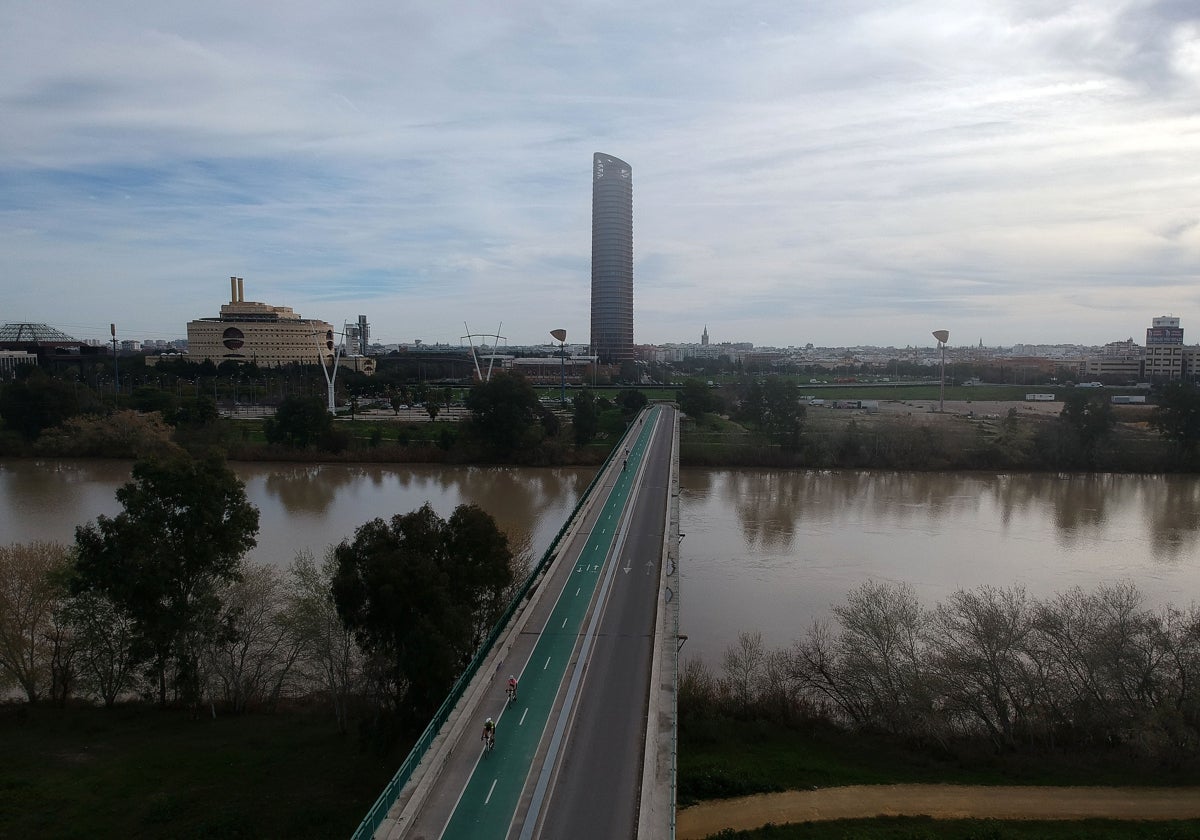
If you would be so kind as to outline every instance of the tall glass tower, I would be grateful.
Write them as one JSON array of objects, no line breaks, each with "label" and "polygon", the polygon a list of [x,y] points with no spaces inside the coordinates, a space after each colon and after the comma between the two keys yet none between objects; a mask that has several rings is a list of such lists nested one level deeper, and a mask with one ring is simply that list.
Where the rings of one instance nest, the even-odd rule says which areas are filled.
[{"label": "tall glass tower", "polygon": [[593,161],[591,321],[591,347],[602,363],[616,364],[633,358],[633,219],[631,167],[626,162],[607,154],[595,153]]}]

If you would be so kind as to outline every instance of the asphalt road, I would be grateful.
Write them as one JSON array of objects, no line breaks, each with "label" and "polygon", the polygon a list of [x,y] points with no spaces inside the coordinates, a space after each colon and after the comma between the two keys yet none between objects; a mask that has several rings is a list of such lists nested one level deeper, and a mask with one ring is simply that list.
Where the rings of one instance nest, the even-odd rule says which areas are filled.
[{"label": "asphalt road", "polygon": [[551,796],[542,833],[543,837],[605,840],[636,837],[640,785],[645,739],[656,606],[665,522],[674,419],[671,410],[665,409],[653,442],[640,464],[644,475],[632,509],[629,528],[599,632],[584,679],[582,695]]},{"label": "asphalt road", "polygon": [[[501,838],[623,836],[611,833],[587,834],[564,808],[559,817],[558,803],[570,802],[581,755],[595,755],[582,772],[604,766],[604,779],[619,779],[619,800],[631,801],[623,820],[633,820],[642,765],[641,742],[645,716],[650,650],[674,419],[670,409],[655,409],[634,439],[625,468],[606,478],[607,494],[600,509],[588,515],[582,548],[576,545],[557,562],[561,565],[532,618],[493,677],[494,683],[472,715],[473,720],[453,750],[453,757],[422,813],[402,832],[409,838]],[[497,720],[496,748],[485,754],[479,739],[485,715]],[[511,671],[520,677],[517,702],[506,706],[502,687]],[[623,541],[650,544],[657,531],[651,566],[645,565],[650,549],[643,547],[631,554],[620,552]],[[619,697],[594,702],[590,694],[616,690]],[[538,830],[543,814],[556,821],[554,830]],[[643,559],[637,570],[620,564],[636,556]],[[637,485],[646,474],[656,476],[647,488]],[[640,684],[630,675],[635,663],[642,674]],[[631,497],[636,501],[629,516],[623,513]],[[625,734],[613,740],[612,726]],[[624,714],[620,723],[610,713]]]}]

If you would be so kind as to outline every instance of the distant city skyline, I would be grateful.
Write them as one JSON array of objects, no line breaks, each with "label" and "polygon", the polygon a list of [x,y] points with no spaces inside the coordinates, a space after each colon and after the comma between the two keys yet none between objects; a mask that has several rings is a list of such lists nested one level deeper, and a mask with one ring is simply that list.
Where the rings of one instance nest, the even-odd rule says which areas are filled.
[{"label": "distant city skyline", "polygon": [[173,0],[114,8],[76,0],[48,0],[0,9],[0,322],[48,322],[82,339],[107,340],[110,322],[124,335],[171,339],[221,306],[225,277],[245,277],[257,300],[340,325],[365,313],[380,343],[458,343],[465,332],[499,332],[515,344],[545,343],[552,328],[579,338],[589,333],[590,155],[610,149],[637,167],[635,342],[692,342],[706,323],[713,341],[750,341],[760,346],[933,346],[933,329],[949,329],[952,347],[1066,341],[1092,346],[1143,334],[1151,317],[1171,314],[1200,332],[1200,134],[1200,7],[1166,0],[1084,0],[1066,5],[1013,0],[705,3],[701,9],[614,2],[474,5],[452,0],[417,9],[371,0],[344,7],[304,2],[251,8],[223,0],[198,6]]}]

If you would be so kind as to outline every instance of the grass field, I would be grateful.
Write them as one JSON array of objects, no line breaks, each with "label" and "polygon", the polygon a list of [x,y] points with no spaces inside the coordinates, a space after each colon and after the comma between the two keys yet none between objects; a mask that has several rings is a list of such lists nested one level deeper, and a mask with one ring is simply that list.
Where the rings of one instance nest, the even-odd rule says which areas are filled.
[{"label": "grass field", "polygon": [[349,837],[392,775],[404,755],[381,755],[360,751],[355,736],[338,737],[332,720],[303,713],[192,718],[186,713],[141,707],[60,709],[11,705],[0,707],[0,838],[320,838]]}]

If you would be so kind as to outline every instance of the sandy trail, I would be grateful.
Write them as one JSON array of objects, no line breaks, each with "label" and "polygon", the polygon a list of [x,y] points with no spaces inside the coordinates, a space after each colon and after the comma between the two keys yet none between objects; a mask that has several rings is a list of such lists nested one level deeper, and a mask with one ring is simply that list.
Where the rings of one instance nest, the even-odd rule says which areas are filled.
[{"label": "sandy trail", "polygon": [[1056,819],[1068,820],[1088,818],[1162,820],[1200,818],[1200,788],[981,786],[901,784],[895,785],[866,785],[766,794],[704,803],[679,811],[677,821],[678,840],[701,840],[724,829],[747,830],[769,824],[882,816],[930,816],[938,818]]}]

